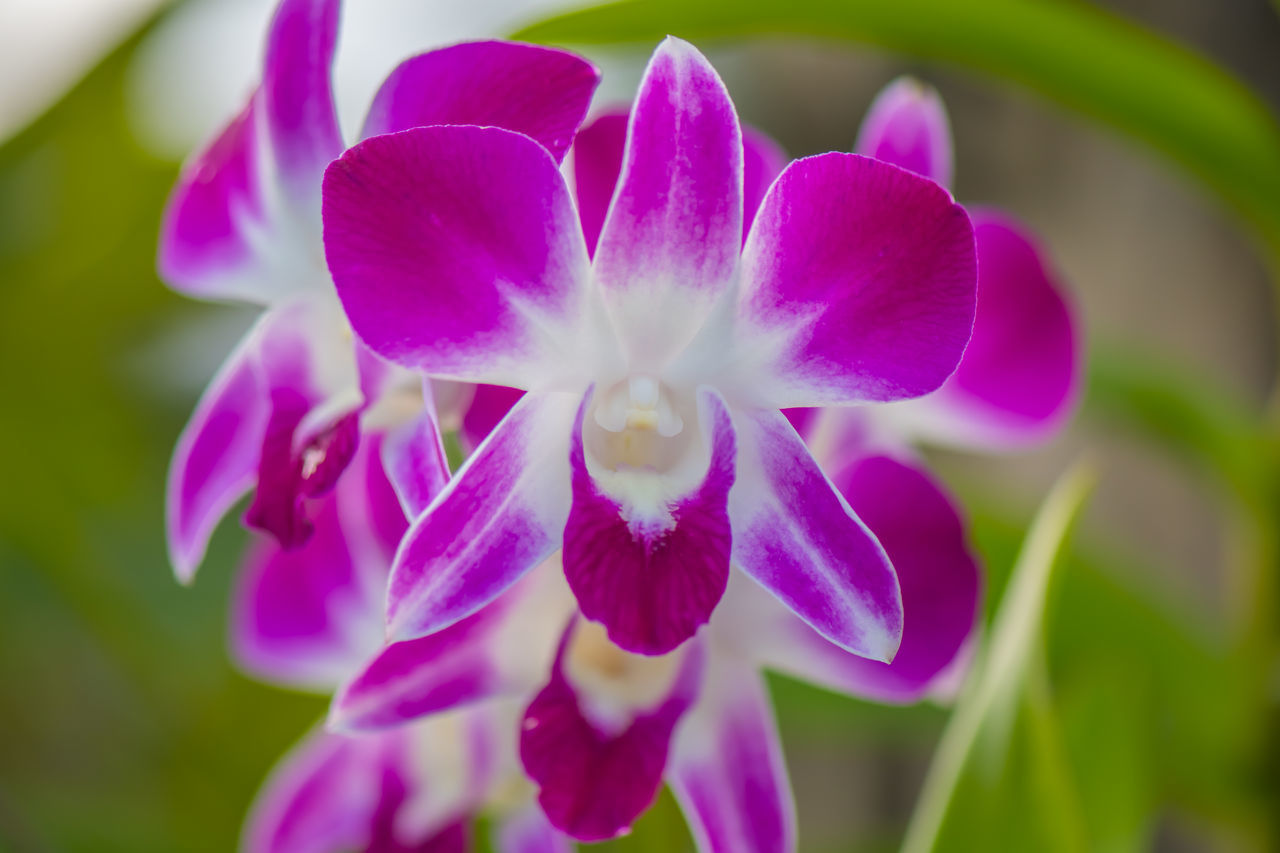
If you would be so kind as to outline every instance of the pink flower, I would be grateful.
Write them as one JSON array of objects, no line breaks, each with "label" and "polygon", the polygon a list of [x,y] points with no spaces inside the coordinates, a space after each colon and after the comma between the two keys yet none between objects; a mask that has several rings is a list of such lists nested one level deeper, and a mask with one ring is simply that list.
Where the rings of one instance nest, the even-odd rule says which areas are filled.
[{"label": "pink flower", "polygon": [[912,702],[937,689],[961,659],[976,617],[979,579],[956,509],[922,471],[889,459],[863,459],[831,469],[833,482],[884,548],[896,570],[907,620],[901,646],[892,664],[861,658],[827,641],[749,578],[736,574],[710,622],[690,642],[663,656],[634,655],[612,644],[600,626],[581,620],[557,559],[549,559],[481,610],[431,636],[382,646],[382,606],[391,560],[416,505],[430,502],[449,478],[440,455],[428,453],[397,469],[384,469],[381,459],[411,460],[413,453],[386,453],[388,441],[430,448],[432,422],[424,418],[417,429],[386,438],[375,433],[357,449],[346,476],[314,506],[315,535],[298,549],[286,550],[271,538],[258,541],[235,591],[232,649],[240,666],[266,681],[327,692],[337,688],[328,733],[314,732],[284,758],[259,795],[246,829],[246,850],[279,853],[372,849],[462,850],[471,818],[483,812],[494,819],[500,853],[568,849],[568,837],[597,840],[624,832],[652,801],[664,779],[676,792],[702,851],[784,852],[795,848],[794,806],[761,669],[772,668],[836,690],[884,702]]},{"label": "pink flower", "polygon": [[835,469],[834,481],[883,546],[898,572],[907,619],[900,652],[891,664],[856,656],[825,639],[749,578],[734,575],[721,605],[694,638],[663,656],[634,655],[611,642],[601,626],[581,619],[555,559],[540,565],[492,603],[453,626],[428,637],[389,644],[337,692],[329,717],[334,731],[385,736],[454,709],[523,708],[492,748],[511,763],[517,752],[549,825],[574,839],[597,840],[622,834],[652,802],[664,780],[673,788],[703,852],[785,853],[795,846],[794,806],[762,669],[774,669],[841,692],[888,703],[911,703],[942,688],[962,663],[977,617],[980,583],[978,567],[968,549],[960,518],[946,494],[919,469],[877,456]]},{"label": "pink flower", "polygon": [[[834,412],[822,416],[837,423],[814,428],[829,431],[845,420],[845,428],[871,432],[870,439],[889,443],[918,440],[988,451],[1017,449],[1048,439],[1060,429],[1075,407],[1080,379],[1080,334],[1069,301],[1036,237],[1010,214],[990,208],[969,207],[975,231],[978,265],[977,301],[972,338],[956,371],[934,394],[865,412],[867,424],[853,425]],[[944,106],[935,91],[905,77],[886,86],[870,108],[858,136],[856,150],[949,185],[953,171],[950,130]]]},{"label": "pink flower", "polygon": [[744,137],[724,86],[704,58],[687,43],[668,38],[653,56],[630,117],[623,168],[591,260],[577,210],[553,157],[521,134],[495,128],[430,127],[366,139],[328,168],[324,184],[325,249],[337,290],[356,333],[379,355],[437,378],[507,385],[528,391],[409,533],[393,566],[389,597],[390,634],[398,640],[427,635],[469,617],[558,550],[579,610],[622,649],[655,656],[672,652],[709,620],[736,564],[822,636],[857,655],[892,660],[903,631],[899,583],[884,550],[819,468],[779,408],[888,402],[933,392],[954,371],[970,334],[976,277],[972,229],[963,210],[934,182],[859,155],[832,153],[791,163],[773,182],[744,240]]},{"label": "pink flower", "polygon": [[[419,379],[373,355],[353,338],[323,262],[320,197],[322,170],[345,147],[334,111],[330,78],[340,7],[338,0],[281,0],[269,29],[262,81],[238,116],[184,170],[164,215],[159,254],[160,274],[172,287],[198,298],[245,301],[264,306],[263,316],[227,360],[203,396],[175,451],[168,483],[167,526],[171,560],[180,580],[192,578],[216,523],[240,497],[257,487],[245,521],[272,534],[286,547],[299,547],[313,532],[304,501],[329,491],[351,458],[363,428],[399,423],[423,407]],[[497,125],[528,134],[554,158],[563,157],[586,110],[598,76],[588,63],[568,53],[512,43],[483,42],[459,45],[416,56],[399,65],[376,95],[362,132],[366,136],[427,124],[450,123]]]}]

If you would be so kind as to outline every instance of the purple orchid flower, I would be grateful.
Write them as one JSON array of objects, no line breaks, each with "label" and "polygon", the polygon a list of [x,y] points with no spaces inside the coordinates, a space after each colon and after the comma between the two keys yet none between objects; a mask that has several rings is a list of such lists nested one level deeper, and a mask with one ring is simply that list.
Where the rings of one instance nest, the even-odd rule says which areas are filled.
[{"label": "purple orchid flower", "polygon": [[[486,689],[501,697],[526,697],[519,749],[526,773],[538,784],[540,804],[554,828],[584,841],[622,834],[652,801],[664,779],[676,791],[701,851],[789,851],[795,848],[794,807],[761,668],[772,668],[847,693],[883,702],[906,703],[951,689],[967,659],[980,595],[980,572],[966,545],[961,518],[944,491],[914,464],[874,455],[868,447],[850,446],[824,464],[842,497],[882,544],[897,571],[907,628],[893,663],[868,660],[831,643],[755,583],[735,575],[708,625],[691,641],[662,656],[635,655],[616,645],[599,625],[576,618],[577,605],[553,558],[531,572],[493,603],[438,634],[390,645],[335,695],[329,724],[338,731],[395,731],[395,726],[449,708],[457,695],[473,702]],[[605,114],[579,131],[572,157],[578,204],[589,246],[593,244],[623,161],[626,115]],[[769,138],[748,129],[743,132],[746,211],[753,211],[786,160]],[[486,673],[483,690],[464,689],[475,672]],[[536,599],[523,590],[537,584]]]},{"label": "purple orchid flower", "polygon": [[615,645],[600,625],[577,618],[575,602],[555,559],[544,563],[479,613],[431,637],[390,644],[337,693],[330,714],[330,728],[343,733],[383,733],[459,706],[483,708],[493,702],[525,708],[519,728],[519,755],[526,774],[538,787],[538,801],[551,827],[578,840],[598,840],[622,834],[653,801],[664,780],[674,788],[702,852],[784,853],[795,848],[794,809],[762,669],[771,668],[846,693],[882,702],[910,703],[944,689],[964,665],[977,614],[981,574],[966,545],[963,524],[949,497],[921,470],[888,457],[862,457],[835,470],[833,481],[886,549],[898,573],[907,620],[901,648],[892,664],[856,656],[828,641],[758,585],[739,575],[730,580],[724,601],[696,637],[664,656],[636,655]]},{"label": "purple orchid flower", "polygon": [[847,650],[878,660],[892,660],[902,632],[902,594],[886,553],[819,468],[779,408],[881,402],[915,397],[938,388],[954,370],[971,332],[976,271],[972,230],[965,212],[934,182],[867,157],[836,152],[791,163],[772,184],[744,240],[743,138],[734,107],[714,70],[691,45],[668,38],[649,64],[628,124],[623,172],[609,204],[592,260],[570,193],[553,157],[522,135],[496,128],[430,127],[366,139],[329,167],[324,182],[325,250],[337,290],[356,333],[381,356],[432,377],[513,387],[527,392],[408,534],[393,567],[388,599],[389,635],[396,640],[422,636],[465,620],[561,548],[565,575],[584,617],[604,625],[613,644],[640,654],[669,654],[709,620],[736,563],[824,637]]},{"label": "purple orchid flower", "polygon": [[[281,0],[269,28],[263,78],[242,112],[184,169],[165,212],[158,263],[162,278],[179,291],[200,298],[244,301],[264,306],[264,313],[217,374],[180,437],[169,472],[167,522],[170,559],[180,580],[191,580],[217,522],[243,494],[257,486],[245,522],[273,534],[284,547],[298,547],[313,533],[304,502],[330,490],[358,446],[361,428],[380,428],[400,422],[423,407],[418,380],[375,356],[354,339],[323,263],[320,197],[322,170],[345,147],[335,114],[330,77],[340,10],[339,0]],[[453,45],[402,62],[378,91],[361,134],[367,136],[428,124],[454,123],[494,125],[527,134],[554,160],[563,157],[586,110],[599,76],[585,60],[560,51],[502,41]]]},{"label": "purple orchid flower", "polygon": [[[975,233],[978,262],[977,302],[972,337],[956,372],[933,394],[866,412],[876,431],[895,441],[919,439],[991,452],[1024,447],[1049,438],[1059,430],[1073,411],[1080,385],[1079,336],[1072,308],[1040,245],[1029,229],[1007,213],[990,208],[968,207]],[[859,132],[856,151],[908,169],[949,187],[953,173],[951,133],[945,109],[936,91],[905,77],[888,85],[875,99]],[[872,427],[852,425],[856,431]]]},{"label": "purple orchid flower", "polygon": [[833,481],[885,548],[898,573],[908,628],[892,665],[857,657],[828,642],[752,581],[736,576],[707,628],[679,649],[660,658],[631,654],[612,644],[599,626],[576,619],[577,605],[555,558],[535,569],[483,610],[434,635],[381,647],[382,600],[394,551],[414,514],[438,494],[449,477],[441,454],[426,454],[396,470],[384,462],[412,457],[387,448],[405,440],[429,449],[430,418],[406,430],[362,441],[337,488],[315,503],[315,535],[299,549],[287,550],[271,539],[260,539],[237,586],[232,619],[232,652],[244,669],[268,682],[329,692],[339,685],[327,732],[313,732],[279,764],[256,801],[244,835],[246,851],[465,850],[468,824],[480,812],[494,817],[500,853],[567,850],[572,838],[609,838],[624,830],[651,802],[664,778],[678,794],[702,851],[786,851],[794,848],[794,809],[760,667],[771,667],[844,692],[888,702],[911,702],[934,690],[954,667],[972,631],[978,592],[978,571],[964,544],[962,524],[947,498],[922,472],[890,459],[862,459],[834,470]]},{"label": "purple orchid flower", "polygon": [[[398,711],[445,709],[392,730],[357,734],[312,731],[277,765],[256,799],[241,839],[245,853],[332,853],[352,849],[389,853],[452,853],[469,849],[470,824],[482,811],[494,817],[499,853],[552,853],[569,849],[569,840],[545,819],[519,766],[517,740],[523,698],[536,683],[526,677],[518,700],[472,701],[495,696],[523,670],[544,672],[565,617],[559,613],[543,624],[513,619],[513,614],[545,614],[537,605],[548,597],[533,588],[530,577],[472,622],[388,650],[391,654],[429,662],[439,690],[417,696]],[[449,476],[442,454],[423,454],[396,470],[385,463],[415,458],[397,447],[407,441],[426,449],[439,442],[421,439],[435,424],[426,418],[395,434],[372,433],[355,451],[347,473],[330,493],[314,502],[314,535],[298,548],[286,549],[271,537],[257,540],[236,586],[231,622],[232,655],[243,669],[265,682],[328,693],[363,670],[371,658],[383,658],[383,604],[392,555],[408,527],[407,518],[438,493]],[[504,647],[525,650],[508,656],[501,671],[487,669],[492,655],[474,639],[495,628]],[[558,599],[572,601],[557,572],[541,575],[559,586]]]}]

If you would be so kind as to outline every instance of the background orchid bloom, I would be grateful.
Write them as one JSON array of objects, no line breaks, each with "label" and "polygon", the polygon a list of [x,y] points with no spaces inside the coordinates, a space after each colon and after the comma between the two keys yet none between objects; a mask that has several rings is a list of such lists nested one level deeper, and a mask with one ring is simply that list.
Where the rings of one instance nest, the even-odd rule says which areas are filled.
[{"label": "background orchid bloom", "polygon": [[[1049,438],[1064,424],[1074,407],[1080,382],[1078,331],[1074,313],[1039,242],[1026,226],[1008,213],[983,207],[967,207],[974,226],[978,263],[977,301],[972,337],[957,370],[937,391],[915,400],[898,403],[867,413],[892,436],[994,451],[1019,448]],[[859,132],[856,151],[908,169],[950,187],[953,173],[952,141],[945,107],[935,90],[906,77],[889,84],[875,99]]]},{"label": "background orchid bloom", "polygon": [[[174,453],[168,485],[167,524],[171,561],[180,579],[192,578],[218,519],[249,489],[258,487],[245,521],[274,535],[285,547],[297,547],[312,534],[303,501],[330,489],[358,445],[361,421],[373,427],[405,420],[422,406],[416,379],[379,359],[353,339],[322,258],[320,194],[322,170],[345,147],[334,110],[330,78],[340,7],[338,0],[281,0],[268,32],[262,82],[240,114],[184,169],[165,214],[158,259],[162,277],[176,289],[195,297],[246,301],[264,306],[264,314],[233,352],[203,396]],[[509,127],[531,136],[556,158],[564,155],[599,78],[592,65],[568,53],[515,43],[482,42],[457,45],[410,58],[394,70],[375,97],[362,132],[366,136],[432,123],[475,123]]]},{"label": "background orchid bloom", "polygon": [[[891,459],[866,456],[834,470],[834,482],[884,546],[899,575],[906,619],[900,654],[889,665],[857,656],[828,641],[752,581],[736,574],[709,624],[679,648],[663,656],[633,655],[610,641],[602,626],[575,617],[575,604],[554,560],[538,567],[499,599],[451,628],[428,637],[389,645],[337,692],[330,714],[330,727],[343,733],[396,731],[398,726],[479,702],[515,704],[525,710],[518,726],[520,757],[548,821],[559,831],[582,840],[598,840],[624,833],[652,802],[664,780],[673,787],[703,853],[783,853],[795,848],[794,807],[762,669],[771,668],[843,693],[883,702],[909,703],[940,690],[962,664],[978,614],[980,578],[958,514],[947,495],[920,470]],[[521,591],[538,584],[536,597]]]},{"label": "background orchid bloom", "polygon": [[[299,548],[287,549],[268,536],[255,543],[236,587],[231,628],[233,658],[247,672],[268,683],[330,693],[375,659],[411,657],[430,669],[435,693],[419,673],[415,704],[399,706],[401,711],[420,710],[424,716],[409,725],[375,733],[310,732],[277,766],[255,800],[241,843],[246,853],[337,853],[348,849],[466,851],[472,822],[481,811],[496,818],[497,850],[508,853],[563,849],[569,842],[547,822],[533,800],[534,789],[520,770],[516,741],[523,704],[510,699],[479,704],[528,670],[535,679],[544,672],[573,602],[557,570],[540,576],[562,589],[556,596],[568,608],[557,615],[541,606],[548,596],[530,594],[533,578],[515,587],[477,618],[423,639],[382,650],[384,599],[391,558],[408,525],[406,516],[420,510],[449,478],[442,454],[417,454],[414,465],[388,466],[415,457],[400,448],[434,427],[430,418],[392,435],[373,434],[357,448],[345,477],[314,506],[315,534]],[[504,670],[486,668],[495,661],[489,646],[475,639],[497,626],[504,648],[520,650],[500,660]],[[524,677],[515,696],[524,696],[536,682]]]},{"label": "background orchid bloom", "polygon": [[975,275],[972,233],[967,216],[937,184],[870,158],[834,153],[794,162],[773,183],[743,245],[743,142],[733,105],[710,64],[689,44],[670,38],[657,49],[644,78],[627,128],[626,161],[591,261],[573,201],[553,158],[524,136],[493,128],[433,127],[366,139],[329,167],[324,184],[325,243],[330,269],[353,328],[381,356],[436,377],[529,390],[418,523],[397,555],[389,593],[390,635],[401,639],[428,634],[472,614],[561,547],[565,574],[584,616],[604,625],[613,643],[632,652],[660,655],[675,649],[709,619],[736,563],[824,636],[851,652],[891,660],[900,640],[903,613],[897,581],[882,549],[827,480],[778,408],[896,400],[933,391],[953,371],[971,331]]}]

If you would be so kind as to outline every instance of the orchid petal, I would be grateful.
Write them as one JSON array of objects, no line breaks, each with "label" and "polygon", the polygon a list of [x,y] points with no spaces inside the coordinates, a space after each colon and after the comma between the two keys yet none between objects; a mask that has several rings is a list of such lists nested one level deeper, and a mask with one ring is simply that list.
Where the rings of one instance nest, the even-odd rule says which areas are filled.
[{"label": "orchid petal", "polygon": [[714,390],[703,388],[698,393],[699,417],[711,455],[706,474],[696,489],[657,508],[626,506],[600,489],[586,465],[582,423],[591,397],[584,397],[574,426],[570,458],[573,477],[573,502],[564,531],[564,571],[585,617],[603,623],[612,642],[629,651],[651,655],[667,653],[692,636],[708,619],[723,593],[728,579],[731,533],[726,503],[734,478],[736,446],[732,422],[724,401]]},{"label": "orchid petal", "polygon": [[557,161],[562,160],[585,116],[600,73],[584,59],[564,51],[527,44],[499,41],[480,41],[444,47],[406,60],[391,73],[373,100],[362,137],[433,125],[473,125],[499,127],[525,134],[544,146]]},{"label": "orchid petal", "polygon": [[[166,510],[170,555],[178,578],[186,583],[193,576],[217,522],[256,481],[259,486],[250,514],[255,526],[270,530],[285,545],[299,546],[311,532],[300,502],[304,495],[318,496],[329,489],[356,449],[355,419],[344,420],[347,386],[356,383],[351,371],[335,370],[314,347],[316,340],[324,340],[322,323],[332,319],[306,303],[286,303],[266,313],[242,341],[206,391],[178,442],[169,473]],[[338,418],[304,434],[299,427],[332,409]]]},{"label": "orchid petal", "polygon": [[406,516],[411,519],[417,519],[444,489],[450,478],[449,467],[429,382],[424,384],[424,404],[422,412],[413,420],[390,432],[382,445],[383,463]]},{"label": "orchid petal", "polygon": [[680,726],[674,743],[667,778],[682,807],[700,853],[791,853],[796,847],[795,806],[767,688],[758,673],[740,665],[726,663],[712,668],[695,706]]},{"label": "orchid petal", "polygon": [[278,180],[286,198],[309,217],[314,217],[318,210],[320,179],[325,167],[344,147],[338,123],[330,79],[337,38],[340,0],[281,0],[269,28],[262,91],[263,111]]},{"label": "orchid petal", "polygon": [[190,582],[203,557],[215,526],[235,502],[252,487],[255,480],[263,434],[270,411],[269,398],[262,387],[256,365],[261,338],[271,330],[268,322],[259,322],[238,345],[208,387],[179,438],[169,469],[166,496],[166,527],[170,559],[179,581]]},{"label": "orchid petal", "polygon": [[307,737],[276,766],[256,798],[245,827],[240,848],[247,853],[322,853],[343,849],[363,849],[371,841],[373,818],[379,806],[386,754],[398,748],[404,737],[399,731],[368,739],[356,739],[316,732]]},{"label": "orchid petal", "polygon": [[[575,141],[573,162],[576,197],[588,249],[594,253],[609,205],[615,190],[622,164],[625,145],[628,114],[625,110],[603,113],[580,131]],[[743,237],[744,241],[761,202],[772,183],[789,160],[776,142],[763,133],[746,125],[741,128],[744,153]]]},{"label": "orchid petal", "polygon": [[934,391],[954,370],[967,342],[973,322],[976,270],[972,229],[964,211],[936,184],[906,171],[859,155],[831,153],[792,162],[773,184],[754,223],[743,253],[740,351],[744,389],[771,407],[786,407],[903,399]]},{"label": "orchid petal", "polygon": [[563,624],[576,610],[558,561],[549,560],[485,607],[446,628],[422,638],[387,645],[336,693],[329,715],[330,728],[345,731],[370,731],[397,725],[425,715],[494,696],[525,695],[538,685],[530,676],[545,673],[555,653]]},{"label": "orchid petal", "polygon": [[951,186],[953,162],[950,126],[944,105],[936,90],[908,77],[902,77],[892,82],[875,98],[860,128],[855,148],[855,152],[898,166],[935,181],[943,186]]},{"label": "orchid petal", "polygon": [[396,556],[388,591],[388,636],[397,640],[414,639],[453,624],[488,603],[558,548],[569,508],[568,433],[573,416],[574,397],[565,393],[526,394],[464,465],[426,513],[414,523]]},{"label": "orchid petal", "polygon": [[629,114],[625,109],[602,113],[580,130],[574,142],[572,162],[575,194],[586,244],[590,253],[594,256],[610,203],[615,191],[625,148]]},{"label": "orchid petal", "polygon": [[653,55],[632,108],[621,176],[600,236],[593,266],[626,353],[637,370],[656,372],[692,339],[733,277],[741,247],[743,159],[742,138],[736,113],[725,87],[707,60],[691,44],[668,36]]},{"label": "orchid petal", "polygon": [[744,203],[743,240],[744,244],[761,204],[769,189],[790,160],[777,142],[759,130],[744,125],[742,129],[744,156]]},{"label": "orchid petal", "polygon": [[972,210],[979,263],[977,303],[973,335],[955,374],[933,395],[891,408],[894,421],[912,435],[941,443],[995,450],[1026,446],[1050,437],[1070,414],[1079,392],[1079,336],[1070,307],[1037,241],[1019,222],[995,210]]},{"label": "orchid petal", "polygon": [[255,260],[249,231],[263,217],[262,165],[257,155],[256,121],[261,104],[256,94],[209,146],[185,164],[167,204],[161,227],[158,265],[160,277],[172,287],[193,297],[256,300],[261,298],[245,273],[253,268]]},{"label": "orchid petal", "polygon": [[328,168],[324,181],[325,246],[330,270],[352,325],[365,342],[387,359],[445,378],[526,387],[543,378],[549,363],[564,364],[566,347],[573,346],[587,288],[588,264],[576,212],[553,158],[530,138],[498,128],[421,127],[361,141]]},{"label": "orchid petal", "polygon": [[362,853],[468,853],[472,850],[470,822],[463,820],[446,826],[426,839],[407,846],[398,840],[393,833],[394,826],[388,821],[383,821],[384,833],[375,839]]},{"label": "orchid petal", "polygon": [[[314,527],[306,512],[303,499],[319,497],[330,491],[355,454],[360,438],[359,411],[343,413],[308,436],[300,428],[322,398],[312,390],[305,370],[295,370],[306,356],[306,348],[300,344],[287,354],[281,348],[268,357],[271,410],[264,434],[258,470],[258,488],[244,518],[246,525],[271,533],[285,549],[300,547],[311,537]],[[300,359],[286,368],[286,359]]]},{"label": "orchid petal", "polygon": [[533,802],[497,824],[493,846],[496,853],[573,853],[575,846],[570,839],[553,827],[539,807]]},{"label": "orchid petal", "polygon": [[575,627],[566,631],[548,683],[527,708],[521,732],[520,756],[528,776],[539,785],[539,802],[553,827],[583,841],[603,840],[622,834],[654,800],[660,788],[673,728],[695,700],[704,665],[702,646],[695,643],[685,651],[668,694],[654,706],[637,714],[618,732],[604,732],[589,718],[574,687],[566,680],[564,654]]},{"label": "orchid petal", "polygon": [[893,703],[913,703],[932,691],[972,636],[978,613],[981,583],[980,570],[967,545],[962,521],[948,495],[921,470],[883,456],[864,458],[841,468],[833,477],[850,504],[881,541],[899,578],[905,622],[899,652],[890,664],[848,654],[794,618],[779,614],[780,628],[759,646],[765,663],[800,678],[864,698]]},{"label": "orchid petal", "polygon": [[438,632],[422,638],[389,644],[336,694],[329,719],[331,729],[350,732],[373,731],[398,725],[425,715],[489,697],[501,691],[504,685],[489,656],[488,641],[505,609],[495,603]]},{"label": "orchid petal", "polygon": [[367,656],[370,646],[357,638],[372,639],[375,648],[379,636],[376,601],[366,599],[360,586],[360,573],[344,539],[332,501],[316,516],[317,532],[302,548],[287,550],[274,542],[261,542],[251,551],[233,599],[231,638],[233,654],[239,664],[256,677],[274,683],[323,691],[334,687]]},{"label": "orchid petal", "polygon": [[458,779],[458,775],[476,776],[475,764],[485,744],[473,742],[474,719],[446,715],[412,726],[360,737],[313,732],[279,762],[256,797],[240,843],[245,853],[329,853],[336,850],[361,850],[373,853],[462,853],[469,847],[466,823],[478,805],[480,779]]},{"label": "orchid petal", "polygon": [[522,391],[508,387],[482,384],[475,387],[474,393],[463,417],[460,432],[468,450],[477,447],[496,427],[522,396]]},{"label": "orchid petal", "polygon": [[314,516],[316,533],[304,546],[290,551],[269,540],[255,544],[233,598],[231,640],[234,656],[245,669],[264,680],[296,687],[329,691],[357,668],[382,641],[380,601],[393,552],[408,525],[379,463],[376,439],[357,453],[350,473],[332,494],[321,500]]},{"label": "orchid petal", "polygon": [[848,651],[877,660],[891,660],[898,648],[903,629],[903,605],[893,567],[879,543],[823,473],[782,413],[763,411],[736,419],[739,448],[738,482],[730,495],[730,514],[734,528],[733,560],[819,634]]}]

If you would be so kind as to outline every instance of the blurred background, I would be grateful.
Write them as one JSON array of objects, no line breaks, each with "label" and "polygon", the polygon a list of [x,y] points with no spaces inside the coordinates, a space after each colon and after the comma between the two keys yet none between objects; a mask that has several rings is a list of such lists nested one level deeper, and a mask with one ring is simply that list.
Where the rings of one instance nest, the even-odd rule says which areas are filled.
[{"label": "blurred background", "polygon": [[[1216,179],[1249,163],[1178,158],[1179,144],[1113,120],[1071,87],[1109,69],[1064,31],[1056,96],[1008,69],[1042,62],[1031,54],[987,65],[947,42],[896,38],[889,10],[862,38],[808,38],[809,24],[769,33],[705,14],[690,31],[723,75],[744,119],[774,135],[794,156],[850,148],[864,111],[882,85],[905,72],[936,85],[947,102],[956,139],[956,198],[1010,210],[1037,229],[1085,322],[1090,375],[1081,410],[1066,433],[1040,450],[999,458],[930,454],[971,515],[973,541],[988,566],[987,610],[996,604],[1026,524],[1054,479],[1086,449],[1101,477],[1055,582],[1045,629],[1048,683],[1066,768],[1093,850],[1280,850],[1280,670],[1276,669],[1277,537],[1280,513],[1275,423],[1277,232],[1268,213]],[[168,455],[197,395],[251,317],[230,308],[193,303],[166,290],[153,271],[158,218],[182,157],[229,116],[257,75],[261,37],[272,4],[258,0],[5,0],[0,7],[0,474],[0,850],[229,851],[254,790],[279,755],[323,714],[325,699],[260,686],[233,671],[224,649],[229,580],[248,535],[225,524],[194,587],[174,583],[164,554],[162,494]],[[943,707],[881,708],[780,679],[773,679],[806,851],[896,850],[947,715]],[[1158,57],[1171,40],[1195,73],[1234,76],[1271,115],[1280,103],[1280,15],[1266,0],[1113,0],[1093,6],[1052,3]],[[350,0],[336,69],[340,109],[350,129],[382,76],[404,55],[459,38],[504,34],[565,4],[530,0]],[[626,99],[652,46],[645,23],[569,39],[606,69],[602,104]],[[675,850],[687,842],[667,798],[617,849]],[[1148,98],[1211,137],[1220,118],[1175,88],[1152,86]],[[973,29],[999,28],[1004,3],[973,2]],[[1028,763],[1011,756],[995,765],[1002,785],[1022,786]],[[1238,178],[1239,186],[1280,187],[1280,167]],[[1254,157],[1263,166],[1280,164],[1280,147]],[[795,2],[839,15],[840,4]],[[681,20],[652,25],[685,36]]]}]

